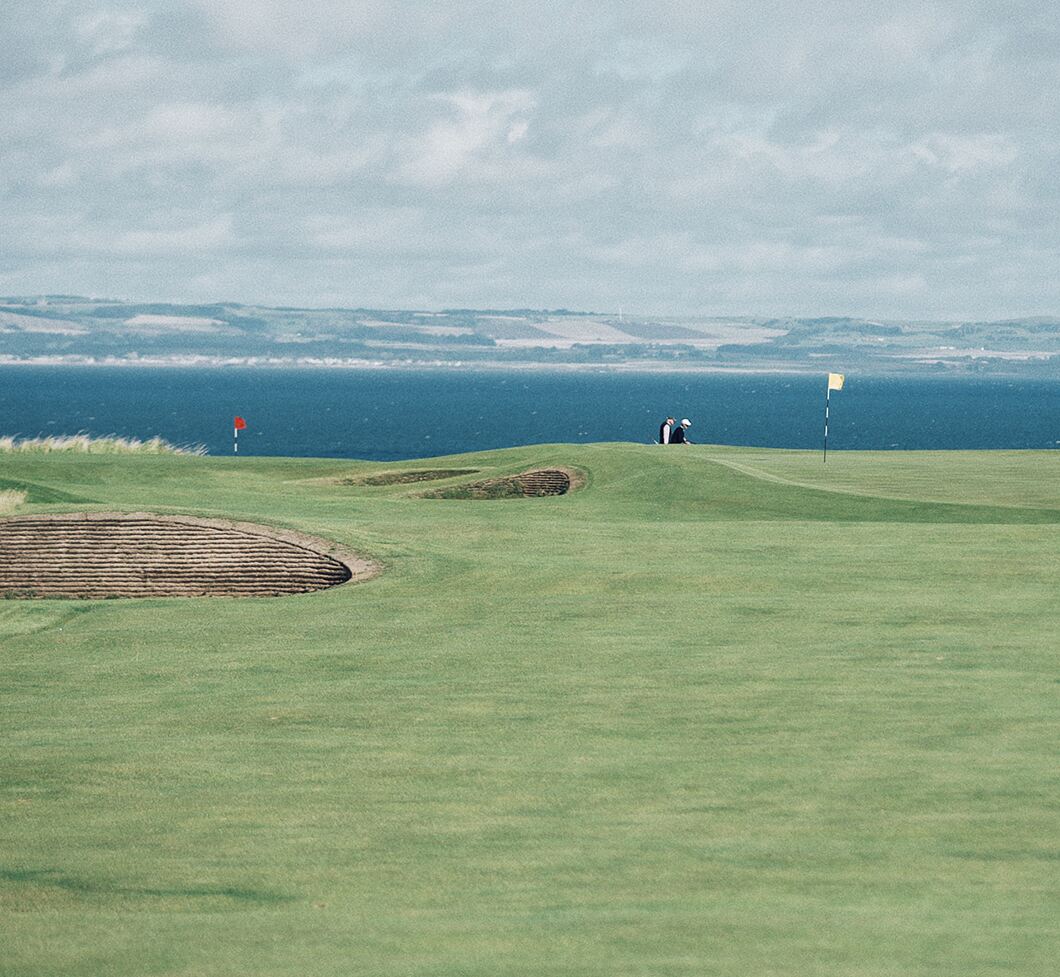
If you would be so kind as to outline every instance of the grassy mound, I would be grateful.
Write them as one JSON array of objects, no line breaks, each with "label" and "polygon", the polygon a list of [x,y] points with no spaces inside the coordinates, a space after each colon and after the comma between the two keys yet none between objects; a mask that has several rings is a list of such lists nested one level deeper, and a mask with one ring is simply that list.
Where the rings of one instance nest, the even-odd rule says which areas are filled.
[{"label": "grassy mound", "polygon": [[365,584],[263,601],[0,602],[0,942],[11,974],[347,975],[683,974],[947,977],[1050,973],[1057,955],[1056,621],[1060,615],[1060,455],[1050,452],[830,454],[692,447],[674,452],[638,445],[543,446],[433,460],[428,464],[503,473],[550,469],[587,472],[584,489],[537,505],[444,504],[338,480],[381,468],[328,460],[18,453],[4,458],[5,479],[35,488],[21,512],[53,512],[87,507],[220,515],[299,530],[370,555],[388,571]]}]

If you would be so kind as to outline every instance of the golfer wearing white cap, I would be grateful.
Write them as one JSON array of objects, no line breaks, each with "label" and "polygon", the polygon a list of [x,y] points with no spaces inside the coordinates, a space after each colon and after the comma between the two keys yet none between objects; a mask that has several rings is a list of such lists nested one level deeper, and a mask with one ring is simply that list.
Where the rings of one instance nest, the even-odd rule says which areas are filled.
[{"label": "golfer wearing white cap", "polygon": [[676,426],[671,435],[669,444],[682,444],[691,443],[687,438],[685,433],[687,428],[691,426],[691,421],[686,418],[681,420],[680,425]]}]

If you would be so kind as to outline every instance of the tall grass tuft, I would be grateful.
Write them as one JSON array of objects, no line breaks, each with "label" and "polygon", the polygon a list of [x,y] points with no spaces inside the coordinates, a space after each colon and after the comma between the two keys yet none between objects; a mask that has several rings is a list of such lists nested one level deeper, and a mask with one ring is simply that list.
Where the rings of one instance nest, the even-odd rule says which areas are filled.
[{"label": "tall grass tuft", "polygon": [[14,511],[21,505],[25,503],[27,496],[26,492],[19,490],[0,490],[0,515],[10,513]]},{"label": "tall grass tuft", "polygon": [[160,437],[142,439],[113,435],[94,437],[82,432],[78,434],[28,438],[20,438],[16,436],[0,436],[0,453],[30,452],[34,453],[73,452],[96,454],[182,454],[202,456],[208,452],[203,444],[189,445],[175,445]]}]

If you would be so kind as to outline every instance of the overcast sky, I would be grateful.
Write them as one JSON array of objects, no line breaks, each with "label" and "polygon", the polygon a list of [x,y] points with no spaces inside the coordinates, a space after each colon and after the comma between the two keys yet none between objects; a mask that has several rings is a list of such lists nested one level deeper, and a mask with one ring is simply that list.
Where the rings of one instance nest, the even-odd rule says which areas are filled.
[{"label": "overcast sky", "polygon": [[398,307],[546,307],[693,314],[850,314],[871,317],[1004,317],[1060,313],[1060,6],[1049,2],[841,2],[666,0],[579,3],[382,0],[183,0],[95,3],[74,0],[4,0],[0,41],[0,293],[70,292],[136,299]]}]

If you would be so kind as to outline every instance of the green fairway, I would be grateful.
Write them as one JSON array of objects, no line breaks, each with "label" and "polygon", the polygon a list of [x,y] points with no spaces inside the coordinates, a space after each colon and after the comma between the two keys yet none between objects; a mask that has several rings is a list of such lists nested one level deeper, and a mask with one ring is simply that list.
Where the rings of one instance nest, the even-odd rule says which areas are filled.
[{"label": "green fairway", "polygon": [[[334,540],[383,565],[371,581],[282,599],[0,600],[0,970],[4,977],[274,977],[537,977],[541,975],[769,977],[970,977],[1054,974],[1060,954],[1060,651],[1060,453],[857,453],[820,453],[615,444],[538,446],[393,465],[275,458],[20,453],[0,456],[0,488],[19,513],[116,510],[190,513],[270,524]],[[443,486],[512,475],[534,468],[562,468],[585,477],[580,490],[562,497],[488,500],[421,499]],[[436,468],[476,472],[423,483],[365,476]]]}]

